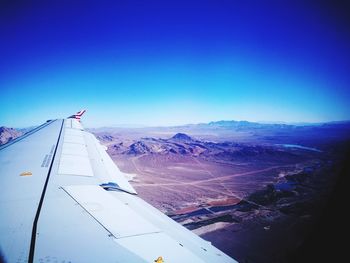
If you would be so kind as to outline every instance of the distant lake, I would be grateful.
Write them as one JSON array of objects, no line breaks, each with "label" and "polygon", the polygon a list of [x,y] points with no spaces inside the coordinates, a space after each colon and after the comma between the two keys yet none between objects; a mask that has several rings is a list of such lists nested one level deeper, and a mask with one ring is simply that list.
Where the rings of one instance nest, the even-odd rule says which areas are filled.
[{"label": "distant lake", "polygon": [[302,145],[290,144],[278,144],[276,145],[282,146],[288,148],[296,148],[308,150],[318,152],[323,152],[320,150],[315,148],[303,146]]}]

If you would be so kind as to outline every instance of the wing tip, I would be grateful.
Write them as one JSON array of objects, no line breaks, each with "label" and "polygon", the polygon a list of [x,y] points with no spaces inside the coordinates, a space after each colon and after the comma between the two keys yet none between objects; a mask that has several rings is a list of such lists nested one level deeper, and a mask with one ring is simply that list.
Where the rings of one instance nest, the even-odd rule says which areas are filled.
[{"label": "wing tip", "polygon": [[72,115],[67,118],[71,118],[75,119],[80,120],[82,116],[86,111],[84,108],[83,110],[81,110],[75,114]]}]

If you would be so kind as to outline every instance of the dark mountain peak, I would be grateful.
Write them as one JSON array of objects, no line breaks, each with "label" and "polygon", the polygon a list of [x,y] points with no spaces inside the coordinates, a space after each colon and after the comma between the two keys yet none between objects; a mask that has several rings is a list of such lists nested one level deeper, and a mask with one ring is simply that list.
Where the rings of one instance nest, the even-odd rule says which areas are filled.
[{"label": "dark mountain peak", "polygon": [[191,137],[184,133],[178,133],[174,135],[171,139],[183,141],[192,141],[193,139]]},{"label": "dark mountain peak", "polygon": [[6,127],[5,126],[1,126],[0,128],[0,132],[2,132],[9,131],[7,132],[11,131],[15,131],[15,129]]},{"label": "dark mountain peak", "polygon": [[13,128],[10,128],[2,126],[1,128],[0,126],[0,145],[7,143],[7,142],[16,138],[22,135],[22,132],[17,130]]},{"label": "dark mountain peak", "polygon": [[137,155],[140,154],[149,153],[151,150],[149,146],[148,145],[141,141],[134,142],[136,143],[131,144],[128,151],[125,152],[128,154],[133,154]]}]

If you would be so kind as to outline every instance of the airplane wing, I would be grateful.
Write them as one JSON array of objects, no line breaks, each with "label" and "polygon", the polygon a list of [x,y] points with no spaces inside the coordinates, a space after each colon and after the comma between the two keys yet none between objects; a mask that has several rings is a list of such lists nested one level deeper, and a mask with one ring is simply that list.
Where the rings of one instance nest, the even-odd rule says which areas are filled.
[{"label": "airplane wing", "polygon": [[185,262],[236,262],[224,253],[168,217],[141,199],[108,155],[106,150],[92,134],[84,130],[79,120],[85,111],[81,111],[65,119],[50,120],[21,137],[0,147],[0,262],[121,262],[125,263],[142,262],[174,263]]}]

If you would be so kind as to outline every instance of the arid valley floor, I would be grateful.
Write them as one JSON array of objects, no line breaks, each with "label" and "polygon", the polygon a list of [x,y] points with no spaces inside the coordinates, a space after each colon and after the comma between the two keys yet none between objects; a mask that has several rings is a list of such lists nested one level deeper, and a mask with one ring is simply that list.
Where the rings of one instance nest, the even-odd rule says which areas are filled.
[{"label": "arid valley floor", "polygon": [[129,129],[121,128],[105,128],[92,130],[108,148],[108,152],[121,170],[130,175],[131,182],[141,197],[177,221],[241,262],[283,262],[303,241],[311,230],[314,223],[322,212],[323,204],[332,190],[339,172],[337,168],[342,163],[345,151],[348,147],[349,123],[324,124],[313,126],[302,126],[240,122],[215,122],[215,123],[170,127]]}]

